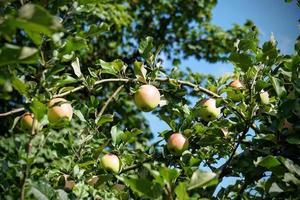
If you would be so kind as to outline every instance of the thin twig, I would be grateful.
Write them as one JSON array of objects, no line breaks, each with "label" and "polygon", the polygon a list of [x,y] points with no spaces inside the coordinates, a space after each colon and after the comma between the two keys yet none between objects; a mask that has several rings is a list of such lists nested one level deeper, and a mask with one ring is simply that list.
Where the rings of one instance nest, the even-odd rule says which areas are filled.
[{"label": "thin twig", "polygon": [[25,199],[25,193],[26,179],[28,178],[30,167],[31,166],[27,163],[32,150],[32,141],[36,134],[35,126],[37,122],[36,118],[34,117],[33,116],[33,121],[31,129],[31,133],[30,138],[27,145],[26,152],[27,157],[26,164],[26,168],[24,173],[23,171],[23,177],[21,181],[21,190],[20,199],[23,200]]},{"label": "thin twig", "polygon": [[137,169],[138,168],[144,164],[145,163],[150,162],[156,159],[158,157],[154,155],[155,156],[153,156],[142,161],[138,163],[132,165],[128,167],[123,169],[124,170],[121,170],[120,174],[133,170]]},{"label": "thin twig", "polygon": [[249,130],[249,127],[247,126],[240,136],[237,143],[236,144],[229,158],[226,162],[226,163],[222,165],[219,169],[220,173],[219,174],[219,179],[222,179],[225,175],[225,173],[228,167],[231,163],[232,159],[233,161],[234,155],[235,155],[239,145],[240,145],[241,142],[244,138]]},{"label": "thin twig", "polygon": [[108,99],[103,106],[98,115],[96,119],[97,122],[101,117],[109,104],[115,97],[124,87],[124,85],[122,85],[118,87],[115,91]]},{"label": "thin twig", "polygon": [[21,112],[25,110],[25,108],[16,108],[18,109],[14,109],[8,112],[2,113],[0,113],[0,117],[8,116],[13,114],[16,113]]},{"label": "thin twig", "polygon": [[192,87],[194,90],[195,92],[200,91],[207,94],[207,95],[217,98],[221,98],[221,96],[209,90],[198,85],[192,83],[188,81],[178,80],[170,78],[156,78],[155,80],[163,82],[170,81],[176,82],[184,85]]},{"label": "thin twig", "polygon": [[[105,79],[97,81],[94,84],[94,86],[96,86],[103,83],[110,82],[125,82],[136,81],[136,79],[127,79],[118,78],[114,79]],[[59,94],[53,96],[54,98],[59,97],[63,97],[75,92],[76,92],[85,88],[85,86],[83,85],[80,86],[75,88],[69,91]]]}]

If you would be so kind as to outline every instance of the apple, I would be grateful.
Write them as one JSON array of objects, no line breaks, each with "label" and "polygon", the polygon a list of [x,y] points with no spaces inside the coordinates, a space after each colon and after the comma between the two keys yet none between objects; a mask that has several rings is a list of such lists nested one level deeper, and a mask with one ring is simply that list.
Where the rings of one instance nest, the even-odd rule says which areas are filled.
[{"label": "apple", "polygon": [[242,95],[240,94],[240,90],[244,87],[242,83],[238,80],[233,80],[235,81],[230,82],[228,86],[233,89],[229,91],[227,91],[227,95],[231,100],[236,101],[240,101],[242,99]]},{"label": "apple", "polygon": [[202,99],[204,100],[200,101],[200,105],[199,114],[202,119],[208,122],[209,121],[211,121],[219,117],[220,113],[220,108],[217,108],[216,105],[216,100],[211,98],[207,99]]},{"label": "apple", "polygon": [[48,104],[48,119],[50,123],[58,123],[64,120],[68,120],[69,121],[72,119],[73,111],[71,104],[65,99],[63,98],[55,98],[51,100],[50,100]]},{"label": "apple", "polygon": [[121,164],[120,160],[116,155],[112,154],[107,154],[105,155],[101,158],[101,162],[102,166],[105,170],[110,171],[116,173],[118,173],[119,172],[121,168]]},{"label": "apple", "polygon": [[286,120],[288,119],[285,119],[283,123],[283,128],[288,130],[289,133],[293,133],[294,131],[294,125],[291,123]]},{"label": "apple", "polygon": [[180,133],[173,133],[169,138],[167,142],[167,147],[170,152],[177,154],[183,154],[181,153],[188,149],[188,144],[189,146],[188,140]]},{"label": "apple", "polygon": [[[23,114],[21,118],[21,125],[24,129],[29,130],[33,129],[32,128],[33,123],[34,119],[32,118],[34,118],[34,114],[27,112]],[[34,127],[35,129],[36,130],[37,130],[39,125],[37,120],[36,119]]]},{"label": "apple", "polygon": [[262,104],[266,104],[265,105],[269,104],[269,93],[266,91],[262,90],[260,93],[260,97]]},{"label": "apple", "polygon": [[243,88],[243,84],[238,80],[235,80],[229,83],[230,88],[231,87],[236,88]]},{"label": "apple", "polygon": [[141,110],[145,112],[149,112],[156,108],[159,105],[160,101],[160,93],[156,87],[152,85],[142,85],[135,94],[134,97],[135,103],[137,107]]}]

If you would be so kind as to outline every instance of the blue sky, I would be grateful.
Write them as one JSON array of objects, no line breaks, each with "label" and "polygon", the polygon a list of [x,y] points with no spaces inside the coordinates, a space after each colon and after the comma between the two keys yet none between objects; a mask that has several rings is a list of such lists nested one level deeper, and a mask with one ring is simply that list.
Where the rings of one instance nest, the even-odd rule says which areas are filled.
[{"label": "blue sky", "polygon": [[[300,8],[298,8],[295,1],[292,3],[284,3],[284,0],[219,0],[218,4],[213,10],[213,14],[212,23],[226,29],[230,29],[235,24],[243,24],[248,19],[252,20],[256,25],[260,31],[260,39],[261,43],[268,41],[272,32],[278,42],[278,47],[283,54],[294,53],[294,43],[297,37],[300,33],[298,19],[300,19]],[[216,63],[212,64],[205,61],[199,61],[193,58],[188,59],[183,61],[180,68],[184,70],[189,67],[195,72],[219,76],[227,72],[233,72],[233,66],[229,63]],[[155,135],[164,130],[170,129],[167,124],[162,121],[154,115],[150,113],[145,113],[145,115],[149,121],[151,129]],[[165,60],[163,65],[167,68],[172,68],[171,61]]]}]

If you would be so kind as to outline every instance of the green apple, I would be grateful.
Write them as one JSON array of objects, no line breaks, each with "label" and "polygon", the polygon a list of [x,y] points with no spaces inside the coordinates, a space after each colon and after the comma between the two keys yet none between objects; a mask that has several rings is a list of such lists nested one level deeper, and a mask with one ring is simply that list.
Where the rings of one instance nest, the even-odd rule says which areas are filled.
[{"label": "green apple", "polygon": [[187,138],[185,137],[180,133],[173,133],[169,138],[167,143],[167,147],[170,152],[180,155],[183,152],[188,149],[188,145],[189,145]]},{"label": "green apple", "polygon": [[119,172],[121,168],[121,164],[120,160],[116,155],[112,154],[107,154],[105,155],[101,158],[101,162],[102,166],[105,170],[110,171],[116,173],[118,173]]},{"label": "green apple", "polygon": [[208,98],[210,99],[204,99],[201,101],[200,102],[199,114],[202,119],[208,122],[218,118],[220,114],[220,108],[217,108],[216,105],[216,100],[214,99]]},{"label": "green apple", "polygon": [[234,101],[241,101],[242,99],[242,94],[240,92],[241,88],[242,90],[244,86],[243,85],[239,80],[235,80],[233,81],[228,85],[231,90],[227,91],[227,97]]},{"label": "green apple", "polygon": [[48,119],[50,123],[59,123],[64,120],[66,120],[70,121],[72,118],[73,114],[73,110],[71,105],[66,99],[60,98],[53,98],[55,99],[50,100],[48,104]]},{"label": "green apple", "polygon": [[137,107],[141,110],[145,112],[149,112],[153,110],[159,105],[160,101],[160,93],[156,87],[152,85],[142,85],[135,94],[134,97],[135,103]]},{"label": "green apple", "polygon": [[[27,112],[23,114],[21,118],[21,125],[24,129],[29,130],[33,129],[32,128],[33,123],[34,119],[34,115],[31,113]],[[35,125],[34,126],[36,131],[38,129],[39,125],[38,121],[36,119]]]},{"label": "green apple", "polygon": [[262,90],[260,93],[260,97],[262,104],[266,104],[265,105],[269,104],[269,93],[266,91]]}]

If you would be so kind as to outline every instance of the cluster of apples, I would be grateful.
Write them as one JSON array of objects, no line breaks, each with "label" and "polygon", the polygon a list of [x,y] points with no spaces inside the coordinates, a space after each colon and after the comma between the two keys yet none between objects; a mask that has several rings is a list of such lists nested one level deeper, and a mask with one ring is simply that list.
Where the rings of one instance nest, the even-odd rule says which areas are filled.
[{"label": "cluster of apples", "polygon": [[[151,85],[142,85],[137,91],[134,96],[134,100],[137,107],[141,110],[145,112],[149,112],[155,109],[159,105],[160,101],[160,92],[155,86]],[[48,119],[50,123],[56,123],[62,120],[66,119],[70,121],[72,118],[73,112],[71,104],[66,100],[62,98],[56,98],[51,100],[48,104]],[[212,98],[208,98],[200,101],[199,115],[202,119],[208,122],[216,119],[219,117],[221,109],[216,106],[216,100]],[[179,133],[173,133],[168,139],[167,143],[167,147],[170,152],[179,155],[189,148],[188,147],[189,143],[187,138],[183,134]],[[104,155],[100,160],[103,168],[108,171],[115,173],[120,172],[121,168],[121,161],[118,156],[110,153]],[[230,91],[227,93],[228,97],[235,101],[239,101],[240,99],[239,95],[236,95],[236,91],[242,89],[243,87],[242,83],[238,80],[234,80],[228,85],[235,90]],[[29,113],[25,113],[22,118],[21,121],[25,129],[31,129],[33,122],[33,114]],[[261,91],[260,96],[262,103],[267,104],[269,103],[269,96],[267,92]],[[34,128],[36,128],[39,126],[37,122]]]},{"label": "cluster of apples", "polygon": [[[72,119],[73,113],[73,109],[71,105],[66,99],[62,98],[55,98],[51,100],[50,100],[48,104],[48,112],[47,114],[49,122],[53,124],[58,124],[63,121],[65,120],[69,121]],[[21,124],[24,129],[31,130],[33,125],[34,116],[33,113],[26,112],[22,117],[21,120]],[[36,131],[39,127],[39,124],[37,120],[34,124],[34,128]]]}]

